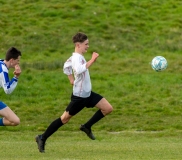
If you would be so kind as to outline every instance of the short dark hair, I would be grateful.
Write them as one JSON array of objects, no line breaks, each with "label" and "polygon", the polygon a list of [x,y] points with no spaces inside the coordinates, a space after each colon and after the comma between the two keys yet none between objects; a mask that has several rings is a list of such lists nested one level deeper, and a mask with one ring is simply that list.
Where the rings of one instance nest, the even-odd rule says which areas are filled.
[{"label": "short dark hair", "polygon": [[87,35],[81,32],[78,32],[77,34],[73,36],[72,41],[73,39],[73,43],[80,42],[82,43],[83,42],[88,39]]},{"label": "short dark hair", "polygon": [[6,60],[7,61],[9,61],[11,58],[16,59],[20,56],[21,56],[21,52],[17,49],[15,47],[11,47],[11,49],[10,47],[6,53],[5,61]]}]

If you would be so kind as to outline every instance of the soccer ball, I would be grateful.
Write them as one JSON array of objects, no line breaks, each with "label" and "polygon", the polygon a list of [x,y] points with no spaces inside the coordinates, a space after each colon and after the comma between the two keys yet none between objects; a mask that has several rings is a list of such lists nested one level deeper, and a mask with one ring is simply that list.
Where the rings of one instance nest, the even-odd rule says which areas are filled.
[{"label": "soccer ball", "polygon": [[154,57],[151,63],[151,67],[156,71],[158,71],[156,72],[162,71],[166,69],[168,64],[167,65],[167,61],[164,57],[160,56],[155,56],[157,57]]}]

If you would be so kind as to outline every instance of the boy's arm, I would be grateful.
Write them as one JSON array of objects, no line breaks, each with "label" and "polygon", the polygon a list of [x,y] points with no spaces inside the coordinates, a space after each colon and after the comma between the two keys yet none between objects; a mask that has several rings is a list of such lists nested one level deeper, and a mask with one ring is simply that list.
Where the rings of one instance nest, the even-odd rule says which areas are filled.
[{"label": "boy's arm", "polygon": [[99,54],[95,52],[93,52],[92,57],[86,64],[86,68],[89,68],[96,60],[99,56]]},{"label": "boy's arm", "polygon": [[82,64],[83,60],[82,58],[77,59],[77,61],[75,60],[73,64],[74,70],[76,74],[80,74],[84,72],[95,62],[99,55],[98,53],[94,52],[93,51],[92,58],[86,63]]},{"label": "boy's arm", "polygon": [[15,67],[15,71],[12,73],[14,73],[14,77],[18,79],[21,73],[21,69],[19,65],[16,65]]},{"label": "boy's arm", "polygon": [[66,74],[67,75],[71,85],[75,84],[74,83],[74,78],[72,72],[72,68],[71,57],[64,63],[63,70],[64,74]]},{"label": "boy's arm", "polygon": [[0,80],[1,85],[3,88],[5,93],[7,94],[11,94],[13,92],[17,85],[18,79],[15,77],[13,77],[10,81],[9,78],[8,71],[8,70],[4,68],[6,67],[2,68],[2,70],[3,70],[0,75],[0,78],[1,82]]},{"label": "boy's arm", "polygon": [[69,80],[71,85],[75,84],[74,83],[74,78],[72,74],[70,74],[69,76],[68,74],[68,78]]},{"label": "boy's arm", "polygon": [[64,63],[63,70],[64,74],[68,75],[72,74],[72,68],[71,63],[71,59],[69,59]]}]

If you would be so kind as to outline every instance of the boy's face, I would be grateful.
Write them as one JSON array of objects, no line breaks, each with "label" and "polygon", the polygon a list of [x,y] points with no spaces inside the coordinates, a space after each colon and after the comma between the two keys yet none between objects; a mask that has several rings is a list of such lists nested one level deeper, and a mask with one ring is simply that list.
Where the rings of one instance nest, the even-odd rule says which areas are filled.
[{"label": "boy's face", "polygon": [[17,65],[19,65],[21,56],[17,56],[19,57],[17,59],[13,59],[13,58],[9,61],[12,61],[10,63],[12,68],[13,68]]},{"label": "boy's face", "polygon": [[81,43],[78,43],[79,51],[80,49],[81,53],[83,53],[87,52],[87,51],[89,47],[89,40],[88,39],[83,42]]}]

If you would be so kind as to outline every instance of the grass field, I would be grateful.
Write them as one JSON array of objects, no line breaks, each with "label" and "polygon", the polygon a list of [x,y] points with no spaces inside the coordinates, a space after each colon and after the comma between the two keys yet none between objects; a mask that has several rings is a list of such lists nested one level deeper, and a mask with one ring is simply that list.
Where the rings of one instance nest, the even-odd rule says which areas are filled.
[{"label": "grass field", "polygon": [[[147,160],[180,159],[182,158],[182,151],[181,136],[182,132],[176,133],[175,137],[172,133],[156,132],[107,132],[103,131],[94,133],[97,135],[97,140],[93,141],[89,139],[84,135],[79,132],[58,132],[47,141],[46,148],[46,153],[44,154],[39,153],[35,143],[32,139],[36,133],[34,132],[23,132],[19,133],[8,136],[1,133],[1,143],[3,146],[1,150],[1,158],[8,160],[31,160],[35,159],[40,160],[82,160],[88,159],[89,160],[127,160],[131,159],[138,160],[143,159]],[[3,132],[6,134],[8,132]]]},{"label": "grass field", "polygon": [[[182,4],[181,0],[162,0],[158,1],[134,0],[90,0],[86,1],[80,0],[61,1],[57,0],[44,1],[38,0],[23,0],[19,1],[7,0],[0,0],[0,57],[3,58],[6,51],[9,47],[14,46],[21,50],[23,55],[21,61],[22,74],[19,79],[19,83],[15,91],[10,95],[5,95],[3,89],[0,90],[1,100],[7,104],[21,118],[21,124],[16,127],[0,127],[0,145],[3,146],[0,153],[0,157],[4,159],[51,159],[55,160],[60,159],[86,159],[90,160],[95,159],[101,160],[110,159],[182,159],[181,149],[182,115],[182,102],[181,98],[182,78],[182,60],[182,38],[181,34],[182,22],[181,16]],[[108,99],[114,108],[113,113],[102,120],[93,127],[94,132],[98,138],[95,142],[91,141],[84,135],[78,131],[79,125],[87,121],[89,117],[93,115],[96,109],[85,109],[71,120],[68,125],[63,127],[49,139],[46,146],[47,152],[43,155],[38,152],[34,139],[35,135],[43,132],[52,121],[61,115],[70,100],[70,96],[72,89],[67,78],[62,71],[63,64],[73,51],[72,36],[79,31],[85,32],[88,35],[90,43],[90,47],[85,56],[88,61],[93,51],[97,51],[100,55],[96,63],[89,69],[92,81],[93,90],[101,94]],[[163,72],[156,72],[151,69],[150,63],[153,57],[160,55],[163,56],[168,60],[168,68]]]}]

